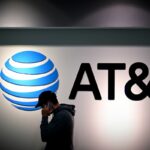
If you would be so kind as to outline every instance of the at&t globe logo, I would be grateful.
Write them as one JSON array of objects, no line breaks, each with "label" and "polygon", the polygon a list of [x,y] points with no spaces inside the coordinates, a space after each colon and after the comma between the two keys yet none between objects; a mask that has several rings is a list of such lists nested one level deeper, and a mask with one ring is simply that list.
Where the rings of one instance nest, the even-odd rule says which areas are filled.
[{"label": "at&t globe logo", "polygon": [[55,66],[51,60],[44,55],[38,52],[32,51],[24,51],[22,52],[17,53],[7,60],[2,68],[1,73],[1,88],[4,96],[7,100],[11,102],[13,106],[19,109],[27,111],[31,111],[39,109],[40,108],[34,108],[37,103],[39,94],[43,91],[48,90],[55,92],[58,90],[59,84],[58,72]]}]

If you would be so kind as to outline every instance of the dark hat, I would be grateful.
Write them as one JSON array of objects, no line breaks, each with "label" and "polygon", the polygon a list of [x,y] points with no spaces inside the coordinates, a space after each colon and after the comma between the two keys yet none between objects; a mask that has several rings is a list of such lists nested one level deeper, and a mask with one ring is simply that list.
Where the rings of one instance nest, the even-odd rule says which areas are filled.
[{"label": "dark hat", "polygon": [[50,91],[45,91],[43,92],[39,95],[38,102],[35,107],[36,108],[43,105],[44,104],[45,104],[49,101],[50,101],[54,104],[56,104],[58,102],[57,99],[56,94],[54,92]]}]

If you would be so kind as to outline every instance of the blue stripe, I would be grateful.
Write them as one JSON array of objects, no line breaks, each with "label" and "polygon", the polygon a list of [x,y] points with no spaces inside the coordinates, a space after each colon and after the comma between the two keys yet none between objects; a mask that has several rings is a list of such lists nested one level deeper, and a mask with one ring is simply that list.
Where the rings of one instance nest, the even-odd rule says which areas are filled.
[{"label": "blue stripe", "polygon": [[[42,92],[48,90],[53,91],[51,92],[56,92],[59,86],[59,79],[55,84],[49,87],[42,90],[36,91],[34,92],[16,92],[9,90],[1,84],[0,85],[1,89],[5,92],[9,94],[17,97],[32,98],[38,98],[41,93]],[[15,90],[17,91],[17,89]]]},{"label": "blue stripe", "polygon": [[12,59],[17,62],[22,63],[31,63],[40,62],[46,59],[46,58],[43,54],[33,51],[22,51],[24,52],[20,52],[12,56]]},{"label": "blue stripe", "polygon": [[9,101],[14,104],[20,105],[23,106],[34,106],[35,107],[38,102],[39,101],[33,102],[27,102],[17,101],[9,98],[3,94],[4,97]]},{"label": "blue stripe", "polygon": [[25,111],[33,111],[41,109],[41,107],[36,107],[38,108],[30,107],[32,108],[28,107],[29,108],[25,107],[21,107],[16,105],[11,104],[18,109]]},{"label": "blue stripe", "polygon": [[11,65],[9,62],[9,60],[7,60],[7,63],[6,61],[5,66],[9,69],[7,70],[11,70],[11,71],[23,74],[32,74],[30,75],[41,74],[46,73],[52,70],[54,66],[54,64],[49,60],[44,64],[36,67],[30,68],[16,68],[12,66]]},{"label": "blue stripe", "polygon": [[9,77],[3,73],[3,70],[1,73],[1,78],[6,81],[13,84],[17,85],[28,86],[39,86],[49,84],[54,82],[58,77],[58,72],[56,68],[54,72],[51,72],[53,73],[49,75],[44,77],[32,80],[16,80]]}]

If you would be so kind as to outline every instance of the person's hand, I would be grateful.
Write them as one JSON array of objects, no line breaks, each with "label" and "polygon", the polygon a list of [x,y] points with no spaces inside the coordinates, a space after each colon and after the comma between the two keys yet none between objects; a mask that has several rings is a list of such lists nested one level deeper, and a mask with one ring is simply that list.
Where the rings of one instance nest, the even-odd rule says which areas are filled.
[{"label": "person's hand", "polygon": [[45,105],[44,108],[42,108],[41,112],[42,116],[49,116],[52,111],[53,110],[49,110],[48,106]]}]

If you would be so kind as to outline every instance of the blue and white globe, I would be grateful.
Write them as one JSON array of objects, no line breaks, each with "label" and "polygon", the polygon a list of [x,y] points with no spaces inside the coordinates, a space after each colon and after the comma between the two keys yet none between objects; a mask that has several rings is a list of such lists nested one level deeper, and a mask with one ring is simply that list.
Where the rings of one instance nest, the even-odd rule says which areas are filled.
[{"label": "blue and white globe", "polygon": [[44,55],[38,52],[32,51],[25,51],[17,53],[7,60],[2,68],[1,73],[1,88],[4,96],[7,100],[11,102],[13,106],[21,110],[30,111],[32,111],[40,109],[40,106],[39,108],[35,108],[36,103],[37,104],[38,100],[38,96],[39,96],[41,92],[48,90],[55,92],[58,90],[59,84],[58,72],[55,66],[51,60]]}]

